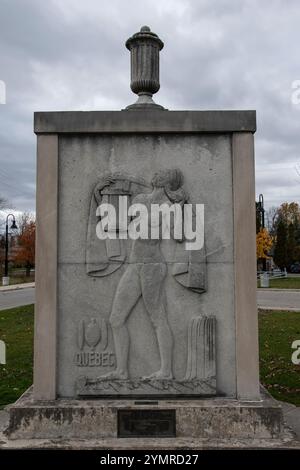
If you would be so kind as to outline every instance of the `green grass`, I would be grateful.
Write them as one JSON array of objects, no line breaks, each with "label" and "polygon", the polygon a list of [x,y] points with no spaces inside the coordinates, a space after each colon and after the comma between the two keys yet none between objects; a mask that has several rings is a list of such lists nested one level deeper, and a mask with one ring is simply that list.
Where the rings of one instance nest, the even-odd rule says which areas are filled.
[{"label": "green grass", "polygon": [[[300,407],[300,365],[293,365],[291,361],[292,350],[291,345],[293,341],[300,338],[300,312],[266,311],[261,310],[259,315],[260,347],[260,364],[261,382],[276,399],[293,403]],[[5,341],[7,348],[7,365],[0,365],[0,408],[15,401],[32,383],[33,335],[33,305],[0,311],[0,339]]]},{"label": "green grass", "polygon": [[259,338],[260,348],[260,370],[261,382],[276,399],[289,402],[294,404],[300,407],[300,365],[294,365],[291,360],[292,351],[291,346],[294,340],[300,340],[300,312],[272,311],[267,311],[261,310],[259,316],[259,330],[260,334]]},{"label": "green grass", "polygon": [[[270,279],[270,288],[287,289],[300,289],[300,276],[298,277],[291,278],[293,277],[291,277],[274,279]],[[258,287],[260,287],[260,281],[258,281]]]},{"label": "green grass", "polygon": [[33,346],[33,305],[29,305],[12,309],[0,311],[0,339],[6,343],[6,365],[0,365],[0,408],[7,404],[15,401],[32,383]]}]

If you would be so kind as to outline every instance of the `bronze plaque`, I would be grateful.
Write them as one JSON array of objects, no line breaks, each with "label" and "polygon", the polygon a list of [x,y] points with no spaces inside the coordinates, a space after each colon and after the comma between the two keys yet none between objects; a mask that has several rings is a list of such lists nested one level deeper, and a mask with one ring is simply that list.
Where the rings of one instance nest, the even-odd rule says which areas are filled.
[{"label": "bronze plaque", "polygon": [[118,410],[118,437],[172,437],[176,437],[176,421],[175,410],[144,410]]}]

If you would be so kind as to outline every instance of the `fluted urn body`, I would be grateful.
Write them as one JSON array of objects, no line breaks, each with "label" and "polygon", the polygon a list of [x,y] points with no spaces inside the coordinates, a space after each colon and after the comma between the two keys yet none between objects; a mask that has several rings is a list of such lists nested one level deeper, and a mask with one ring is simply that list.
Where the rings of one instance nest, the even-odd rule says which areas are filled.
[{"label": "fluted urn body", "polygon": [[139,98],[136,103],[127,107],[127,109],[139,107],[143,108],[148,106],[163,109],[163,107],[153,102],[152,95],[158,91],[160,87],[159,76],[159,51],[163,48],[164,44],[156,34],[152,32],[148,26],[143,26],[139,32],[135,34],[126,41],[126,46],[131,54],[131,90],[139,96]]}]

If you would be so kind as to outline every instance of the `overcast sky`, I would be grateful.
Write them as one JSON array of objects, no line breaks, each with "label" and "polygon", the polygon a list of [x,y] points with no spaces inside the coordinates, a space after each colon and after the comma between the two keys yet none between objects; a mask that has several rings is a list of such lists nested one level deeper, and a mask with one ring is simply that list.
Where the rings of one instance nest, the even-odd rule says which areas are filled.
[{"label": "overcast sky", "polygon": [[0,104],[0,195],[8,198],[16,210],[31,211],[35,209],[35,137],[33,133],[33,112],[55,110],[119,110],[136,100],[129,87],[129,53],[124,45],[125,40],[146,23],[166,44],[161,53],[161,89],[154,99],[170,110],[187,109],[256,109],[258,129],[256,136],[256,194],[263,193],[268,207],[287,201],[300,201],[300,177],[296,170],[298,164],[300,170],[300,104],[293,104],[291,100],[293,82],[300,79],[300,0],[294,0],[108,0],[0,0],[0,79],[6,83],[6,104]]}]

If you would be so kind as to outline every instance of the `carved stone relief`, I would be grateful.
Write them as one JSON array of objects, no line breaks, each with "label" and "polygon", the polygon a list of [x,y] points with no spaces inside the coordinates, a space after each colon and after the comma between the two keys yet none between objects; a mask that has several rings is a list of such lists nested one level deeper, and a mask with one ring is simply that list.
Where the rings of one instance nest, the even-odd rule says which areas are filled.
[{"label": "carved stone relief", "polygon": [[[87,235],[86,262],[87,274],[96,278],[111,275],[126,262],[125,270],[117,285],[109,317],[109,323],[113,337],[115,356],[115,368],[107,374],[100,369],[98,377],[81,376],[76,382],[77,395],[144,394],[183,394],[214,395],[216,390],[215,369],[215,318],[204,316],[192,319],[186,330],[188,348],[186,374],[182,379],[174,378],[173,349],[177,338],[173,335],[168,318],[168,311],[165,288],[165,281],[168,274],[168,267],[160,248],[161,239],[139,239],[132,241],[129,251],[125,240],[121,237],[114,240],[99,240],[96,236],[96,225],[99,220],[95,215],[97,207],[103,201],[111,202],[118,210],[118,196],[125,195],[130,203],[143,203],[149,210],[152,204],[171,204],[175,202],[183,207],[189,198],[183,187],[183,175],[178,169],[160,171],[154,175],[150,184],[139,178],[117,173],[104,177],[95,187],[92,194]],[[130,377],[129,370],[130,338],[127,321],[139,299],[141,298],[155,333],[160,361],[160,368],[152,372],[149,376],[137,377]],[[204,247],[200,250],[187,252],[180,246],[183,244],[174,239],[173,243],[179,246],[172,268],[172,273],[176,281],[189,290],[202,294],[206,291],[206,265]],[[95,353],[95,347],[103,351],[107,346],[107,326],[104,320],[91,318],[89,323],[80,322],[78,330],[78,341],[79,349],[90,348],[90,353]],[[109,356],[108,364],[113,365],[113,358]],[[104,362],[98,355],[96,363]],[[90,358],[86,363],[91,364]],[[94,355],[92,363],[96,361]]]},{"label": "carved stone relief", "polygon": [[93,317],[86,320],[80,320],[78,327],[77,341],[79,349],[75,354],[74,359],[74,365],[81,367],[99,367],[104,369],[115,367],[116,361],[114,352],[108,349],[108,328],[106,320],[102,317],[96,318]]},{"label": "carved stone relief", "polygon": [[216,374],[215,347],[216,319],[212,316],[200,316],[191,319],[188,328],[188,353],[186,371],[185,380],[190,381],[188,380],[211,378],[215,378]]}]

